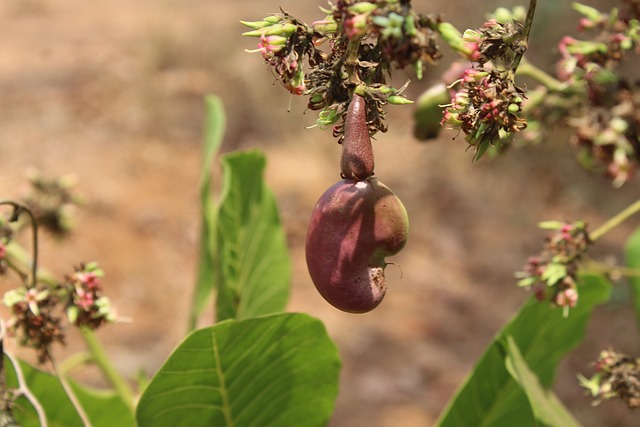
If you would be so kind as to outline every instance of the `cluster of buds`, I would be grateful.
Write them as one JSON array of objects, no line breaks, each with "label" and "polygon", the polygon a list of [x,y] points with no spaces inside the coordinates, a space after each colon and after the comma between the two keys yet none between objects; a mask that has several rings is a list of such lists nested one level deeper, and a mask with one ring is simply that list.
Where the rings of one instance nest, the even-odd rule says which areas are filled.
[{"label": "cluster of buds", "polygon": [[82,327],[93,329],[116,320],[116,316],[107,298],[101,295],[99,278],[103,272],[94,264],[87,264],[77,268],[75,273],[67,277],[65,283],[48,286],[40,284],[34,287],[25,285],[5,293],[3,302],[11,310],[11,317],[7,325],[8,332],[12,335],[17,337],[22,345],[33,348],[37,351],[39,363],[44,363],[51,359],[51,347],[55,342],[64,343],[65,335],[62,324],[63,312],[67,317],[69,323]]},{"label": "cluster of buds", "polygon": [[319,112],[318,126],[322,128],[333,126],[333,134],[341,140],[348,102],[356,89],[367,98],[368,124],[371,136],[378,131],[385,132],[383,105],[411,103],[402,94],[402,89],[395,89],[386,83],[392,69],[412,66],[420,79],[425,64],[437,61],[441,56],[437,43],[438,18],[415,13],[408,0],[398,1],[379,0],[369,1],[341,0],[322,10],[327,15],[322,19],[307,25],[286,12],[269,16],[260,21],[242,23],[253,29],[243,35],[260,38],[258,48],[248,51],[260,53],[279,79],[292,94],[309,96],[308,109]]},{"label": "cluster of buds", "polygon": [[562,57],[557,66],[557,75],[564,83],[584,87],[585,97],[580,108],[572,112],[575,116],[567,122],[576,130],[571,142],[577,147],[581,163],[589,169],[605,172],[613,181],[614,186],[620,187],[632,177],[640,159],[640,84],[628,81],[616,72],[628,52],[638,52],[640,47],[640,18],[637,6],[628,0],[621,9],[614,9],[609,13],[603,13],[593,8],[575,3],[574,7],[582,16],[579,28],[596,34],[588,40],[578,40],[572,37],[564,37],[558,46]]},{"label": "cluster of buds", "polygon": [[477,30],[467,30],[462,36],[463,44],[459,50],[465,57],[474,63],[472,67],[465,70],[460,78],[451,86],[457,89],[452,98],[450,104],[445,105],[444,115],[441,124],[450,128],[460,130],[466,135],[465,140],[476,149],[475,159],[479,160],[489,147],[502,145],[509,135],[520,132],[526,128],[527,122],[521,115],[525,91],[514,83],[515,70],[527,47],[522,24],[518,21],[511,19],[501,22],[492,18]]},{"label": "cluster of buds", "polygon": [[66,237],[72,229],[69,211],[75,205],[81,203],[80,198],[73,193],[73,189],[75,181],[71,176],[65,176],[60,178],[54,179],[43,177],[38,172],[33,172],[28,176],[31,191],[23,198],[24,205],[27,206],[32,213],[37,223],[48,230],[55,236],[60,237]]},{"label": "cluster of buds", "polygon": [[615,8],[609,13],[603,13],[594,8],[577,3],[573,4],[575,10],[582,15],[579,25],[580,30],[597,32],[588,40],[580,40],[567,36],[563,38],[559,44],[559,48],[562,58],[557,67],[557,73],[559,78],[564,81],[572,79],[587,79],[587,81],[603,81],[613,77],[612,72],[623,59],[627,52],[637,51],[640,40],[640,23],[637,16],[638,12],[628,0],[623,6],[623,10]]},{"label": "cluster of buds", "polygon": [[640,160],[640,94],[640,85],[635,84],[631,87],[619,87],[607,95],[608,101],[603,105],[591,105],[582,116],[573,119],[568,122],[576,129],[571,141],[577,150],[579,159],[582,165],[588,169],[604,172],[611,179],[614,187],[620,187],[632,178]]},{"label": "cluster of buds", "polygon": [[319,36],[313,28],[301,22],[284,11],[281,15],[270,15],[259,21],[248,22],[242,20],[243,24],[254,29],[242,35],[248,36],[259,37],[260,41],[257,49],[247,51],[260,53],[284,86],[294,95],[303,95],[305,91],[305,74],[303,64],[305,57],[312,66],[321,62],[324,54],[314,46]]},{"label": "cluster of buds", "polygon": [[604,400],[608,400],[612,398],[619,398],[630,408],[636,408],[640,407],[640,359],[630,357],[620,353],[610,350],[605,350],[600,353],[598,359],[594,362],[595,374],[590,380],[580,375],[579,379],[582,386],[586,388],[595,399],[593,403],[596,405],[600,403]]},{"label": "cluster of buds", "polygon": [[61,285],[67,292],[66,312],[69,322],[80,327],[86,327],[90,329],[96,329],[106,323],[115,321],[116,317],[115,313],[108,298],[102,295],[100,278],[104,275],[103,271],[99,268],[96,263],[92,263],[85,265],[80,265],[73,274],[67,276],[65,283]]},{"label": "cluster of buds", "polygon": [[63,344],[65,336],[61,326],[61,317],[55,313],[59,302],[54,292],[48,288],[41,286],[30,288],[23,286],[5,293],[3,302],[11,310],[11,317],[7,325],[7,329],[10,335],[17,336],[21,345],[36,349],[40,364],[51,359],[51,348],[53,343],[58,342]]},{"label": "cluster of buds", "polygon": [[515,85],[510,72],[493,70],[488,71],[483,68],[471,68],[464,71],[464,75],[459,82],[460,88],[445,109],[442,124],[453,129],[458,129],[465,133],[467,142],[476,149],[475,159],[479,160],[490,146],[495,146],[509,134],[522,131],[527,125],[526,120],[518,115],[521,110],[525,91]]},{"label": "cluster of buds", "polygon": [[578,301],[577,278],[579,264],[591,241],[587,232],[585,223],[581,221],[566,223],[555,221],[549,221],[539,224],[541,228],[552,230],[556,232],[547,238],[544,247],[541,253],[528,259],[523,271],[516,273],[518,280],[518,286],[533,290],[537,299],[541,301],[550,300],[554,305],[562,307],[566,316],[570,307],[575,307]]}]

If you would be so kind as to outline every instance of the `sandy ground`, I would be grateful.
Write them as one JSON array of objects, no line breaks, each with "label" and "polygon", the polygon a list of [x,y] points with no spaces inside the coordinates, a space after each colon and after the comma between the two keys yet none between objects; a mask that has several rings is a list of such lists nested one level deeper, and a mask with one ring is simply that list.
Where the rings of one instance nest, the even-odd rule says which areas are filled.
[{"label": "sandy ground", "polygon": [[[133,377],[140,369],[153,373],[184,334],[195,269],[198,226],[197,188],[204,94],[217,93],[225,103],[229,122],[224,151],[260,146],[269,156],[267,177],[278,198],[294,261],[293,289],[289,310],[307,312],[322,319],[341,350],[344,366],[333,427],[430,426],[501,325],[509,319],[528,295],[514,285],[513,273],[538,249],[544,235],[534,227],[539,220],[582,218],[597,226],[637,196],[637,181],[616,192],[601,178],[582,171],[574,162],[564,134],[558,133],[548,144],[512,152],[505,157],[473,164],[461,138],[452,142],[453,133],[427,145],[412,138],[411,106],[389,111],[390,131],[376,140],[377,175],[403,199],[411,219],[411,237],[405,250],[394,259],[403,270],[388,268],[391,289],[382,305],[369,315],[347,315],[332,308],[318,296],[306,272],[303,251],[307,220],[319,195],[338,179],[339,148],[327,132],[303,129],[315,121],[301,100],[290,100],[257,57],[242,52],[253,43],[240,37],[239,19],[257,19],[281,6],[308,21],[317,17],[314,2],[281,1],[278,5],[252,1],[94,0],[3,0],[0,6],[0,157],[2,161],[1,195],[5,198],[20,196],[27,168],[35,168],[50,176],[72,173],[87,204],[75,214],[76,232],[64,245],[44,237],[41,262],[60,275],[81,261],[98,260],[107,273],[106,290],[121,313],[133,322],[110,326],[99,334],[121,371]],[[559,369],[557,391],[585,426],[637,426],[638,418],[614,402],[593,409],[574,379],[604,347],[612,346],[635,355],[640,352],[631,309],[624,301],[625,287],[619,286],[616,301],[598,310],[584,344],[569,356]],[[621,258],[620,244],[635,225],[631,223],[618,228],[594,248],[595,253]],[[476,17],[461,13],[456,3],[432,4],[433,10],[444,12],[462,27],[480,24]],[[562,26],[544,18],[538,32],[562,33]],[[541,40],[533,54],[550,52],[552,41]],[[81,349],[79,341],[72,339],[59,357]],[[99,386],[102,380],[90,369],[81,378]],[[420,81],[409,90],[413,98],[428,86]],[[541,17],[553,16],[550,6],[542,7]]]}]

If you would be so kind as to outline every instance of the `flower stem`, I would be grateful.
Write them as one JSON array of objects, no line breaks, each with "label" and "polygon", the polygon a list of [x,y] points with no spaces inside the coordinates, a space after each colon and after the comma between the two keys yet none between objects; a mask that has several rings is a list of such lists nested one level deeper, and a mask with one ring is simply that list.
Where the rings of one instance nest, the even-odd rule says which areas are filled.
[{"label": "flower stem", "polygon": [[11,217],[9,218],[9,222],[13,222],[17,221],[21,213],[26,212],[30,218],[32,227],[32,251],[33,251],[31,268],[32,272],[30,288],[35,288],[37,283],[38,253],[38,226],[34,216],[30,209],[25,206],[10,200],[1,200],[0,205],[7,205],[12,207],[13,211]]},{"label": "flower stem", "polygon": [[529,77],[534,79],[551,91],[560,92],[564,91],[568,86],[564,83],[556,79],[544,71],[524,59],[520,64],[515,75]]},{"label": "flower stem", "polygon": [[99,367],[103,374],[113,387],[119,396],[129,408],[133,411],[134,407],[134,396],[133,392],[125,380],[115,368],[106,354],[102,345],[93,331],[85,327],[81,327],[80,329],[91,354],[92,361]]},{"label": "flower stem", "polygon": [[529,4],[522,34],[522,41],[523,49],[517,53],[513,60],[512,64],[510,68],[513,71],[517,70],[524,55],[524,54],[528,47],[528,41],[537,3],[537,0],[530,0]]},{"label": "flower stem", "polygon": [[350,39],[345,53],[343,62],[347,73],[349,85],[354,88],[361,83],[360,77],[357,72],[358,58],[358,54],[362,37],[363,36],[356,36]]},{"label": "flower stem", "polygon": [[622,211],[610,219],[591,233],[589,233],[589,237],[591,241],[595,241],[614,228],[619,225],[627,219],[640,211],[640,199],[630,205]]}]

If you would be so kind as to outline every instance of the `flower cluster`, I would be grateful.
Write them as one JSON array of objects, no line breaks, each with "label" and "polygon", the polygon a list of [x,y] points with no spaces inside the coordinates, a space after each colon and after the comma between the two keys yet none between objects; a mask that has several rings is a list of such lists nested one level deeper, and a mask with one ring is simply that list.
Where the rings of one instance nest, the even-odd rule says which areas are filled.
[{"label": "flower cluster", "polygon": [[573,116],[567,123],[576,129],[571,142],[577,147],[580,161],[587,168],[605,172],[613,181],[614,186],[619,187],[631,178],[640,158],[640,107],[640,83],[622,78],[616,70],[629,52],[639,52],[640,43],[640,19],[639,12],[632,2],[626,2],[621,9],[614,9],[609,13],[603,13],[593,8],[579,4],[573,4],[577,11],[583,15],[579,29],[593,33],[589,40],[579,40],[572,37],[564,37],[558,46],[562,57],[557,66],[557,75],[565,84],[584,87],[585,95],[580,108],[574,109]]},{"label": "flower cluster", "polygon": [[472,146],[476,148],[475,160],[479,159],[489,147],[495,145],[508,134],[521,131],[527,126],[526,120],[518,115],[521,110],[525,91],[515,85],[508,72],[494,70],[488,71],[483,68],[470,68],[465,71],[460,83],[460,88],[445,109],[442,124],[451,128],[462,130],[466,135],[465,139]]},{"label": "flower cluster", "polygon": [[67,277],[65,283],[61,286],[66,290],[68,294],[66,306],[66,311],[69,322],[80,327],[87,327],[91,329],[96,329],[106,323],[116,321],[116,316],[111,306],[110,300],[102,294],[100,279],[104,274],[94,262],[86,265],[82,265],[72,274]]},{"label": "flower cluster", "polygon": [[526,49],[526,44],[521,36],[523,28],[521,21],[509,20],[503,23],[492,18],[483,24],[483,26],[477,30],[466,30],[462,38],[466,42],[466,46],[470,51],[468,57],[471,61],[479,63],[481,65],[491,62],[507,62],[512,59],[514,54],[522,54]]},{"label": "flower cluster", "polygon": [[49,285],[38,284],[34,287],[24,285],[18,288],[7,292],[4,296],[3,302],[11,310],[11,317],[7,325],[8,333],[18,337],[22,345],[37,349],[39,363],[44,363],[51,359],[51,348],[54,342],[64,343],[65,335],[62,324],[63,312],[70,323],[80,327],[95,329],[107,322],[116,321],[116,316],[107,298],[101,295],[99,278],[103,272],[93,263],[77,268],[75,273],[67,277],[63,284]]},{"label": "flower cluster", "polygon": [[586,388],[595,399],[594,406],[605,400],[618,397],[630,408],[636,408],[640,407],[640,359],[630,357],[612,350],[603,350],[594,364],[595,372],[591,380],[581,376],[579,379],[582,386]]},{"label": "flower cluster", "polygon": [[579,264],[590,243],[585,222],[566,223],[554,221],[540,223],[540,228],[555,230],[554,234],[547,238],[544,248],[541,253],[528,259],[523,271],[516,273],[516,277],[519,278],[518,285],[533,290],[539,300],[549,300],[556,306],[563,307],[566,316],[570,307],[575,307],[578,301],[577,278]]},{"label": "flower cluster", "polygon": [[308,109],[320,112],[317,125],[322,128],[333,126],[333,134],[341,140],[347,107],[352,94],[355,89],[367,99],[368,123],[371,134],[385,130],[383,105],[411,103],[402,94],[402,89],[396,89],[388,85],[387,80],[392,69],[401,69],[411,65],[420,79],[425,64],[437,61],[441,56],[437,43],[438,18],[414,13],[409,0],[398,1],[379,0],[371,1],[341,0],[331,4],[324,10],[326,17],[307,25],[286,12],[269,16],[260,21],[242,22],[253,30],[243,35],[258,37],[260,41],[257,49],[248,51],[260,53],[281,82],[295,95],[305,95],[309,97]]},{"label": "flower cluster", "polygon": [[61,317],[55,313],[58,302],[56,295],[49,289],[43,286],[35,288],[22,287],[7,292],[4,296],[4,304],[11,309],[11,317],[7,325],[8,333],[17,336],[21,345],[33,348],[37,351],[39,363],[44,363],[51,359],[51,347],[54,342],[64,343],[65,336],[61,326]]},{"label": "flower cluster", "polygon": [[31,190],[23,199],[24,204],[30,209],[37,223],[48,230],[56,237],[64,237],[68,235],[71,230],[71,222],[69,212],[72,206],[81,203],[80,198],[73,193],[74,179],[69,176],[53,179],[44,177],[36,172],[31,172],[28,178]]},{"label": "flower cluster", "polygon": [[462,37],[465,43],[463,52],[466,57],[476,64],[464,71],[462,76],[453,86],[458,88],[449,105],[444,105],[445,109],[442,124],[453,129],[458,129],[465,133],[467,142],[476,149],[475,160],[480,159],[489,147],[499,145],[511,134],[524,130],[528,123],[521,117],[522,105],[526,92],[514,83],[515,70],[526,48],[526,41],[522,36],[523,28],[520,22],[513,20],[499,22],[495,19],[490,19],[479,30],[466,30]]}]

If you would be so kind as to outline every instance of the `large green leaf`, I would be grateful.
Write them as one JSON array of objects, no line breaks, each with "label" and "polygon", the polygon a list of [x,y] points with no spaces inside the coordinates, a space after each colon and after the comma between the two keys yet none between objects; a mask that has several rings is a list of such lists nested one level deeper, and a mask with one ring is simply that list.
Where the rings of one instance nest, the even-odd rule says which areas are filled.
[{"label": "large green leaf", "polygon": [[[30,391],[40,403],[45,413],[50,427],[81,427],[83,424],[74,407],[68,398],[58,378],[33,367],[21,360],[19,363],[26,383]],[[93,390],[71,382],[72,388],[89,419],[94,427],[107,427],[118,426],[127,427],[135,425],[134,416],[127,404],[112,392]],[[36,412],[26,398],[20,397],[17,401],[13,412],[16,419],[22,427],[40,426]],[[15,369],[10,359],[5,357],[5,369],[8,388],[19,388]]]},{"label": "large green leaf", "polygon": [[551,387],[557,365],[566,353],[582,341],[586,325],[594,307],[608,300],[611,290],[611,284],[599,276],[584,276],[579,283],[580,300],[576,308],[572,309],[568,317],[564,319],[562,310],[531,298],[510,323],[506,325],[486,351],[464,384],[451,401],[436,425],[442,427],[466,427],[471,426],[478,427],[529,426],[534,424],[534,417],[526,395],[519,385],[512,378],[505,366],[505,356],[500,344],[508,336],[512,336],[526,363],[534,374],[538,376],[541,386],[547,388]]},{"label": "large green leaf", "polygon": [[200,196],[201,220],[200,243],[197,278],[189,320],[189,330],[194,330],[197,320],[211,300],[211,295],[215,285],[219,280],[216,274],[217,245],[216,236],[216,218],[217,212],[215,200],[212,191],[212,165],[215,157],[222,143],[225,126],[225,116],[221,100],[217,97],[211,95],[206,97],[206,117],[202,164],[199,188]]},{"label": "large green leaf", "polygon": [[[629,238],[627,241],[625,249],[626,259],[627,265],[631,268],[640,270],[640,227],[638,227]],[[639,328],[640,328],[640,277],[636,276],[629,276],[628,281],[631,291],[632,299],[636,314],[636,321]]]},{"label": "large green leaf", "polygon": [[513,337],[507,336],[505,342],[501,342],[506,355],[505,362],[505,366],[512,377],[520,386],[524,391],[527,397],[538,426],[553,427],[580,427],[580,423],[576,420],[552,391],[544,388],[535,374],[531,370],[524,359]]},{"label": "large green leaf", "polygon": [[280,220],[274,197],[263,181],[263,173],[266,162],[264,155],[256,150],[244,152],[234,152],[223,157],[224,183],[218,217],[218,242],[220,269],[222,280],[218,288],[217,303],[217,317],[218,321],[230,318],[242,319],[283,311],[288,300],[291,269],[291,265],[284,232]]},{"label": "large green leaf", "polygon": [[327,335],[324,325],[318,320],[303,314],[288,313],[244,320],[227,320],[214,326],[195,331],[174,351],[150,383],[139,401],[137,419],[140,427],[173,426],[275,427],[284,426],[308,427],[325,426],[332,412],[337,393],[340,365],[336,347]]}]

